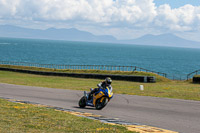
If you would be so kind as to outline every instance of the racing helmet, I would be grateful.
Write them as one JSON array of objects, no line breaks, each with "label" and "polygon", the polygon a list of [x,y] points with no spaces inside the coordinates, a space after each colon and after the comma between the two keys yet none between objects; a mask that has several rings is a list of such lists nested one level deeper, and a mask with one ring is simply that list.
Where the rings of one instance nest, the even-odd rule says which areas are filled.
[{"label": "racing helmet", "polygon": [[112,81],[113,80],[109,77],[108,76],[105,80],[105,81],[107,85],[111,85]]}]

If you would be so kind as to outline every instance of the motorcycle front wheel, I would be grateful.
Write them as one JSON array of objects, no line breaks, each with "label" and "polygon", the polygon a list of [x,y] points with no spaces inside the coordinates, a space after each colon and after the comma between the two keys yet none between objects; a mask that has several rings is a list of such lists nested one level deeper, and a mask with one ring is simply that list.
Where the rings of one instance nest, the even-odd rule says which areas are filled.
[{"label": "motorcycle front wheel", "polygon": [[[108,98],[103,97],[99,99],[98,98],[96,102],[96,106],[95,106],[97,110],[100,110],[105,107],[108,102]],[[102,102],[100,102],[102,98],[104,98]]]}]

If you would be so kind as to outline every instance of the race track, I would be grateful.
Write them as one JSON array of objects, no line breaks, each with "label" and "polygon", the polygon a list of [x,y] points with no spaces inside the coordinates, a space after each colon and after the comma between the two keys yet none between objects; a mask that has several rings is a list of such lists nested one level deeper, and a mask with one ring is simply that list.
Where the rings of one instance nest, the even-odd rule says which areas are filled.
[{"label": "race track", "polygon": [[87,112],[111,118],[118,118],[125,121],[129,122],[138,123],[161,128],[179,132],[184,133],[200,133],[200,101],[181,100],[177,99],[160,98],[140,96],[126,95],[119,94],[115,94],[113,99],[108,104],[104,109],[99,111],[89,107],[85,109],[78,108],[78,102],[80,98],[83,94],[83,91],[77,91],[60,89],[37,87],[24,86],[16,85],[4,84],[0,84],[0,97],[4,98],[8,98],[27,101],[34,102],[46,105],[50,105],[52,106],[65,108],[80,111]]}]

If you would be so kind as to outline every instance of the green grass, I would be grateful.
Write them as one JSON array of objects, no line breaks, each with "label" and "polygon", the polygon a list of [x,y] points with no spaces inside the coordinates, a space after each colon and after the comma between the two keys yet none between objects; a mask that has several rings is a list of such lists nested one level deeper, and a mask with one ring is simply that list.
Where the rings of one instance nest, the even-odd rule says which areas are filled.
[{"label": "green grass", "polygon": [[[123,94],[138,95],[147,96],[162,97],[173,98],[191,100],[200,100],[200,88],[199,84],[194,84],[190,81],[176,81],[166,80],[155,83],[142,83],[134,82],[122,81],[114,80],[112,84],[114,91],[115,94]],[[47,76],[28,74],[12,72],[4,71],[0,71],[0,83],[5,83],[23,85],[33,86],[37,86],[53,88],[67,89],[78,90],[84,90],[89,91],[89,88],[95,88],[96,86],[101,80],[95,79],[73,78],[69,77]],[[144,85],[144,91],[140,91],[140,87],[139,87],[141,84]]]},{"label": "green grass", "polygon": [[47,109],[49,108],[42,107],[26,104],[13,103],[6,100],[0,99],[0,132],[3,133],[36,133],[40,132],[47,133],[60,133],[69,132],[73,133],[90,132],[97,132],[102,133],[106,132],[108,133],[113,132],[113,133],[117,132],[119,133],[123,132],[128,133],[129,131],[125,127],[121,126],[114,126],[102,123],[100,121],[92,120],[86,118],[75,116],[64,112],[58,111],[53,110],[55,109]]},{"label": "green grass", "polygon": [[200,77],[200,75],[196,75],[193,77]]},{"label": "green grass", "polygon": [[59,69],[43,68],[34,67],[20,66],[4,65],[0,65],[0,67],[11,68],[27,70],[40,71],[60,72],[63,73],[61,72],[70,73],[84,73],[101,74],[106,74],[123,75],[128,75],[145,76],[155,76],[156,78],[156,82],[170,81],[169,79],[165,78],[164,77],[154,73],[138,71],[131,71],[133,72],[129,71],[128,72],[126,71],[114,71],[98,70],[79,70],[63,69]]}]

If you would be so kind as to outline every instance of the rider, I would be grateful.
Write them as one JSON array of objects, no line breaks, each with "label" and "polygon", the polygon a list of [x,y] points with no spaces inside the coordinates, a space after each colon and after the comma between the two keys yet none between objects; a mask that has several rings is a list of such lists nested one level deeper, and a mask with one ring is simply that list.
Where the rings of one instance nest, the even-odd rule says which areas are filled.
[{"label": "rider", "polygon": [[96,85],[99,87],[92,90],[91,91],[89,94],[89,98],[87,99],[89,99],[93,96],[91,95],[98,91],[100,90],[98,89],[106,89],[107,86],[112,93],[112,91],[113,89],[111,85],[112,81],[113,80],[109,77],[108,77],[104,80],[106,81],[103,81]]}]

